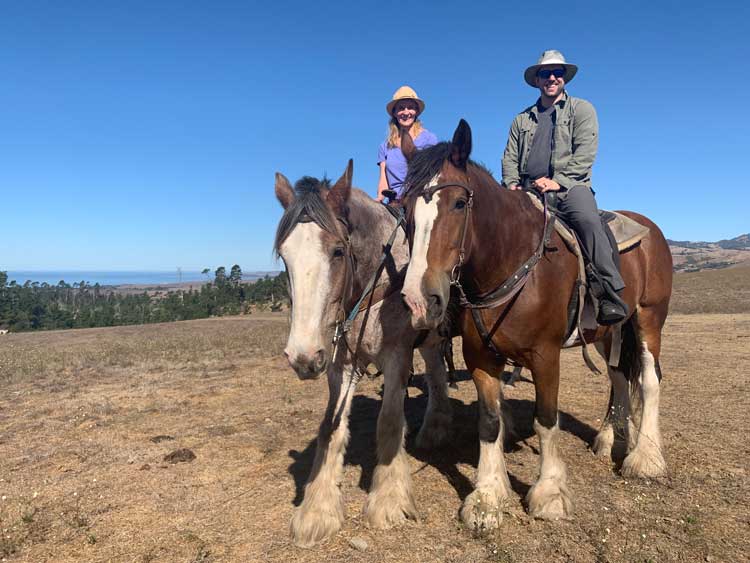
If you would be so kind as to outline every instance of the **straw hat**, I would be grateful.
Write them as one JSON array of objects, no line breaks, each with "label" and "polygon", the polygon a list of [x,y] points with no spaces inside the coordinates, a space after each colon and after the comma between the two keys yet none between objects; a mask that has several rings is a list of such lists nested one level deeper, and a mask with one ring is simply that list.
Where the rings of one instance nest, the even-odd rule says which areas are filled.
[{"label": "straw hat", "polygon": [[418,106],[418,115],[424,111],[425,107],[425,103],[420,99],[415,91],[411,87],[404,85],[395,92],[391,101],[387,104],[386,109],[389,115],[392,116],[392,112],[395,105],[398,101],[406,99],[414,100]]},{"label": "straw hat", "polygon": [[566,62],[562,53],[556,50],[545,50],[542,54],[537,63],[527,68],[524,74],[526,83],[535,88],[537,88],[535,80],[538,69],[545,65],[563,65],[565,69],[565,73],[563,77],[566,84],[570,82],[576,74],[578,69],[576,65]]}]

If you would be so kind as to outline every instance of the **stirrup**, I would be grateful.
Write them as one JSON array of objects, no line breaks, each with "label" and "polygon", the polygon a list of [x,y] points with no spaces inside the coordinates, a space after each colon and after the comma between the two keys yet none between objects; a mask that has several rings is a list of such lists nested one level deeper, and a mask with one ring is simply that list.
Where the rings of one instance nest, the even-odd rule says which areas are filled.
[{"label": "stirrup", "polygon": [[618,303],[610,299],[610,297],[606,296],[599,301],[599,311],[597,317],[597,323],[603,326],[607,326],[616,324],[626,319],[629,311],[627,305],[623,303]]}]

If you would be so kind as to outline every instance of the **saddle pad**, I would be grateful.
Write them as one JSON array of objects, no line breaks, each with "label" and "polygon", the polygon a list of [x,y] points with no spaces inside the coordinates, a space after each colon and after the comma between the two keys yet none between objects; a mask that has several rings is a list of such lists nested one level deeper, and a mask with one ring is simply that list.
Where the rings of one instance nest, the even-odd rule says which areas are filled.
[{"label": "saddle pad", "polygon": [[617,242],[619,252],[621,253],[631,248],[649,234],[649,229],[636,221],[618,212],[607,212],[615,216],[607,222]]},{"label": "saddle pad", "polygon": [[[600,215],[604,216],[618,244],[618,251],[621,253],[633,247],[647,235],[649,234],[649,229],[632,219],[620,213],[611,211],[600,211]],[[562,221],[556,221],[554,225],[555,229],[574,253],[580,256],[576,237]],[[543,210],[543,204],[537,195],[530,191],[526,192],[534,204],[538,209]]]}]

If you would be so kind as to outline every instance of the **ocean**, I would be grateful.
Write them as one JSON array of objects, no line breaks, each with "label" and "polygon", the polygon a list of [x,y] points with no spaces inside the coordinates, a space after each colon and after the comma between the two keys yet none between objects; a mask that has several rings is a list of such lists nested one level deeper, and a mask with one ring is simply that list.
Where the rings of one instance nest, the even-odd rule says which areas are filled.
[{"label": "ocean", "polygon": [[[18,271],[8,270],[8,282],[15,280],[20,286],[27,281],[56,285],[62,280],[71,285],[76,282],[86,281],[88,284],[113,285],[138,284],[170,284],[180,282],[202,282],[213,281],[214,274],[212,270],[207,277],[198,271],[183,270],[180,276],[176,270],[166,271],[77,271],[73,270],[27,271]],[[274,276],[279,273],[275,272],[253,272],[243,273],[243,281],[249,282],[267,275]]]}]

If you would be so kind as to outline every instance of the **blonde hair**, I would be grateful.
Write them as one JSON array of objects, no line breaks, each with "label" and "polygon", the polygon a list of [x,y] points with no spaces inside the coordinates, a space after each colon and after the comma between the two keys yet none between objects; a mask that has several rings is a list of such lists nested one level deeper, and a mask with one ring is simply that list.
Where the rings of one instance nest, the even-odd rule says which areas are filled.
[{"label": "blonde hair", "polygon": [[[389,130],[387,138],[387,145],[389,148],[400,147],[401,141],[401,130],[395,117],[392,117],[389,123]],[[415,119],[415,121],[410,128],[409,132],[414,140],[424,129],[419,119]]]}]

